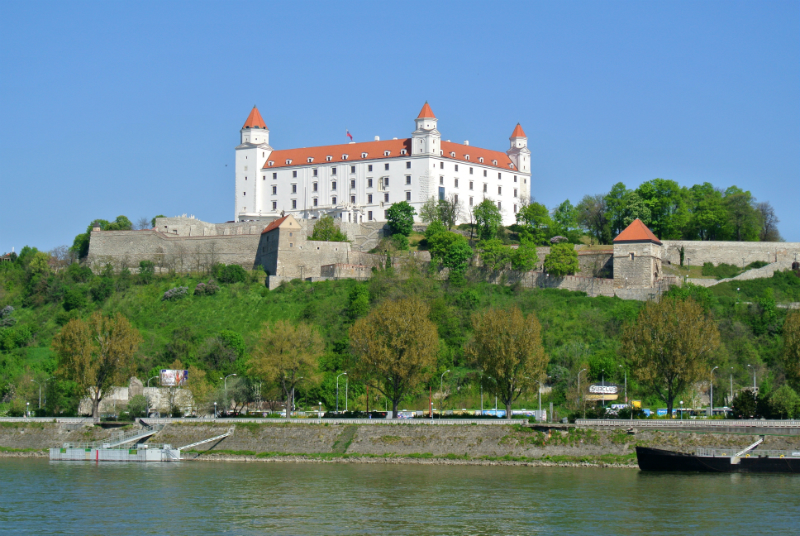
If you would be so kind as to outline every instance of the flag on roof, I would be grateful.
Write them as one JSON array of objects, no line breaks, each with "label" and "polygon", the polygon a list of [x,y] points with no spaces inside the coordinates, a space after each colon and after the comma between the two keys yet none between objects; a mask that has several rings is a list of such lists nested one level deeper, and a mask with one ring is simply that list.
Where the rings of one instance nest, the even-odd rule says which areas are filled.
[{"label": "flag on roof", "polygon": [[353,136],[349,133],[349,130],[346,130],[346,131],[347,138],[348,136],[351,142],[353,140]]}]

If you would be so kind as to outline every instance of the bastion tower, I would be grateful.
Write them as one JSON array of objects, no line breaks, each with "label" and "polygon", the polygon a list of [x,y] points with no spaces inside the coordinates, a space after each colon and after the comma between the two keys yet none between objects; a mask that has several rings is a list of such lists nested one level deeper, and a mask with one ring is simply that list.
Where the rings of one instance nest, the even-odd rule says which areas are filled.
[{"label": "bastion tower", "polygon": [[264,209],[260,201],[263,197],[261,190],[266,187],[264,177],[261,171],[273,150],[269,143],[269,130],[256,106],[254,106],[240,131],[240,144],[236,147],[235,166],[235,194],[234,220],[241,213],[261,214]]}]

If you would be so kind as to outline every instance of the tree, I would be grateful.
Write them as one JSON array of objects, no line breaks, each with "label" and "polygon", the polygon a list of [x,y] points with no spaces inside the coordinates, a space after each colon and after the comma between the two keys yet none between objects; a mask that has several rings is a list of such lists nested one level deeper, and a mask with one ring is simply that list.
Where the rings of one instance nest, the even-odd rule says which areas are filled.
[{"label": "tree", "polygon": [[188,369],[188,376],[185,387],[192,395],[193,406],[192,410],[196,412],[198,409],[203,410],[208,410],[209,404],[213,390],[206,378],[206,373],[203,369],[190,365]]},{"label": "tree", "polygon": [[506,406],[506,418],[511,419],[513,402],[544,378],[549,359],[545,352],[541,337],[541,327],[536,315],[531,312],[526,319],[517,307],[510,310],[492,309],[473,318],[474,337],[465,350],[467,355],[477,362],[484,375],[489,376],[495,381],[485,384]]},{"label": "tree", "polygon": [[476,222],[477,232],[479,240],[488,240],[496,237],[499,229],[502,223],[502,216],[496,204],[489,199],[485,199],[473,208],[473,212]]},{"label": "tree", "polygon": [[671,415],[675,398],[708,372],[707,361],[720,345],[720,337],[715,322],[703,312],[702,308],[692,299],[663,298],[658,302],[647,302],[640,312],[636,321],[625,328],[622,339],[622,355],[629,361],[634,375],[642,386],[666,401],[667,415]]},{"label": "tree", "polygon": [[324,343],[318,332],[310,326],[302,322],[296,325],[284,320],[280,320],[270,324],[265,324],[259,335],[259,341],[253,354],[250,370],[255,376],[277,382],[282,389],[286,402],[286,418],[290,418],[293,408],[296,385],[303,379],[310,380],[316,375],[318,357],[324,352]]},{"label": "tree", "polygon": [[471,259],[474,253],[467,240],[463,235],[447,231],[434,233],[428,240],[429,250],[433,259],[440,263],[444,267],[449,268],[451,280],[458,281],[463,275],[466,270],[468,261]]},{"label": "tree", "polygon": [[546,241],[553,223],[548,210],[543,204],[532,202],[520,209],[516,216],[517,223],[524,228],[520,233],[521,238],[529,240],[535,245],[541,245]]},{"label": "tree", "polygon": [[759,240],[764,241],[773,242],[782,241],[782,238],[778,230],[777,225],[780,221],[775,213],[774,209],[769,202],[759,202],[755,207],[758,214],[760,226]]},{"label": "tree", "polygon": [[349,295],[347,312],[349,316],[353,319],[363,316],[369,312],[370,305],[368,288],[361,284],[357,284],[351,291]]},{"label": "tree", "polygon": [[610,244],[612,239],[607,216],[606,200],[603,195],[586,195],[576,207],[578,223],[596,240],[598,244]]},{"label": "tree", "polygon": [[796,385],[800,385],[800,311],[794,310],[787,314],[783,326],[783,341],[782,360],[787,376]]},{"label": "tree", "polygon": [[134,227],[137,230],[144,230],[151,229],[155,226],[151,226],[151,220],[145,217],[138,218]]},{"label": "tree", "polygon": [[155,229],[156,227],[156,219],[166,217],[162,214],[159,214],[151,219],[151,228]]},{"label": "tree", "polygon": [[87,320],[77,319],[70,320],[53,339],[52,348],[58,356],[57,376],[75,382],[81,390],[87,392],[92,402],[92,417],[99,419],[99,404],[111,387],[124,381],[128,372],[134,365],[133,357],[142,339],[139,333],[122,314],[117,313],[113,316],[105,316],[96,311]]},{"label": "tree", "polygon": [[555,208],[552,215],[553,227],[552,232],[556,235],[562,235],[568,238],[569,242],[576,243],[579,241],[581,233],[578,227],[578,212],[568,199]]},{"label": "tree", "polygon": [[331,216],[322,216],[314,226],[312,234],[309,240],[318,241],[344,242],[348,241],[347,235],[344,233],[335,225],[334,220]]},{"label": "tree", "polygon": [[723,197],[722,192],[716,189],[709,182],[693,186],[689,190],[691,209],[691,215],[689,223],[690,233],[686,233],[684,237],[698,238],[702,240],[721,240],[725,238],[725,228],[727,224],[727,212],[723,204]]},{"label": "tree", "polygon": [[531,241],[523,238],[518,248],[512,251],[511,258],[511,266],[514,270],[523,272],[532,270],[535,268],[539,261],[537,250],[535,244]]},{"label": "tree", "polygon": [[463,216],[463,206],[457,199],[456,194],[451,194],[445,199],[439,200],[437,208],[439,213],[439,219],[448,229],[452,229]]},{"label": "tree", "polygon": [[689,214],[686,202],[688,191],[678,185],[675,181],[657,178],[641,184],[636,190],[636,194],[644,203],[650,213],[650,218],[649,226],[656,235],[662,239],[681,239],[688,222]]},{"label": "tree", "polygon": [[545,258],[543,266],[544,270],[550,274],[557,277],[575,274],[579,269],[578,257],[573,244],[569,243],[561,243],[552,245],[550,253]]},{"label": "tree", "polygon": [[758,239],[760,229],[759,226],[760,215],[753,205],[755,201],[749,191],[743,191],[737,187],[733,186],[725,191],[724,205],[728,213],[728,223],[731,229],[731,237],[737,241],[753,241]]},{"label": "tree", "polygon": [[785,384],[770,395],[770,405],[772,412],[780,418],[785,418],[792,419],[796,417],[800,408],[800,397],[789,385]]},{"label": "tree", "polygon": [[421,221],[425,223],[429,223],[440,220],[440,214],[436,199],[433,197],[429,197],[423,204],[420,209],[419,213]]},{"label": "tree", "polygon": [[439,343],[436,325],[429,319],[430,308],[416,296],[411,298],[385,302],[353,325],[350,330],[350,347],[354,357],[353,376],[368,386],[382,393],[391,401],[393,414],[396,419],[398,404],[403,397],[410,393],[421,383],[429,379],[435,366]]},{"label": "tree", "polygon": [[416,215],[416,211],[406,200],[392,205],[388,210],[388,224],[391,234],[401,234],[406,236],[410,235],[413,228],[414,219],[412,218]]},{"label": "tree", "polygon": [[506,268],[511,260],[512,252],[508,247],[504,246],[502,242],[498,239],[491,239],[480,242],[477,246],[479,251],[480,258],[484,266],[494,271],[500,271]]}]

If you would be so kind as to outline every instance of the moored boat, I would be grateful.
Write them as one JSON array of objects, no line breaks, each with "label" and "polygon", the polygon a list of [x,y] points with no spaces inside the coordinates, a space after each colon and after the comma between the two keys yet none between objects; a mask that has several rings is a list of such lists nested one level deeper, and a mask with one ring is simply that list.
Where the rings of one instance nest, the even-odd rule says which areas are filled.
[{"label": "moored boat", "polygon": [[699,448],[692,454],[647,447],[636,447],[638,465],[642,471],[671,472],[764,473],[800,473],[800,451],[755,450],[763,441],[761,437],[757,442],[738,452],[734,449],[719,449]]}]

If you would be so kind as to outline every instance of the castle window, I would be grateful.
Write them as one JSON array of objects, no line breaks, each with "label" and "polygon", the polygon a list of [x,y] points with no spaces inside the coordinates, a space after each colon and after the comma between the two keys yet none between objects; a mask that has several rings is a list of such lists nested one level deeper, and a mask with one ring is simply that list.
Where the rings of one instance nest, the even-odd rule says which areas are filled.
[{"label": "castle window", "polygon": [[444,183],[444,177],[442,176],[440,176],[440,185],[443,185]]},{"label": "castle window", "polygon": [[411,201],[411,193],[412,192],[408,191],[406,193],[406,201]]},{"label": "castle window", "polygon": [[498,187],[498,195],[502,195],[502,187]]},{"label": "castle window", "polygon": [[373,219],[373,213],[372,211],[368,211],[368,221],[372,221]]},{"label": "castle window", "polygon": [[469,206],[473,206],[473,197],[469,197]]},{"label": "castle window", "polygon": [[273,200],[272,205],[272,209],[274,212],[277,208],[277,202],[274,202]]},{"label": "castle window", "polygon": [[479,157],[479,163],[483,163],[484,162],[484,158],[483,157]]},{"label": "castle window", "polygon": [[411,177],[412,176],[408,175],[406,177],[406,184],[409,185],[411,184]]},{"label": "castle window", "polygon": [[518,191],[515,187],[514,192],[514,197],[517,197],[518,195]]},{"label": "castle window", "polygon": [[318,184],[317,182],[313,182],[312,185],[312,191],[317,192],[318,190]]},{"label": "castle window", "polygon": [[246,196],[246,192],[243,192],[243,196]]},{"label": "castle window", "polygon": [[385,202],[389,202],[389,193],[385,193],[384,196],[384,200]]},{"label": "castle window", "polygon": [[409,169],[411,168],[411,163],[412,162],[408,161],[406,163],[406,168]]},{"label": "castle window", "polygon": [[293,178],[297,178],[297,171],[295,170],[293,170]]},{"label": "castle window", "polygon": [[501,202],[499,201],[498,200],[497,205],[498,210],[502,210],[501,206]]},{"label": "castle window", "polygon": [[454,180],[454,187],[457,188],[458,188],[459,184],[459,180],[457,178],[455,179]]},{"label": "castle window", "polygon": [[354,166],[350,166],[350,173],[354,174],[355,172],[356,174],[356,167]]},{"label": "castle window", "polygon": [[338,168],[334,167],[332,169],[332,175],[337,175],[337,169]]},{"label": "castle window", "polygon": [[465,155],[465,160],[469,161],[470,160],[470,156],[468,155],[469,154]]},{"label": "castle window", "polygon": [[384,187],[388,187],[389,185],[389,177],[384,177],[383,179],[383,183]]},{"label": "castle window", "polygon": [[318,198],[314,197],[316,198],[313,198],[313,205],[314,207],[318,206]]},{"label": "castle window", "polygon": [[483,192],[486,193],[488,192],[487,185],[488,184],[484,184],[483,187]]},{"label": "castle window", "polygon": [[245,181],[247,181],[247,176],[245,176]]},{"label": "castle window", "polygon": [[527,179],[523,179],[523,184],[527,184]]},{"label": "castle window", "polygon": [[390,155],[390,151],[386,150],[388,151],[384,151],[384,156],[388,156]]},{"label": "castle window", "polygon": [[440,162],[440,169],[444,169],[444,162]]},{"label": "castle window", "polygon": [[326,161],[330,161],[328,162],[332,161],[332,156],[326,156]]},{"label": "castle window", "polygon": [[350,184],[351,189],[355,189],[356,187],[356,181],[351,179]]},{"label": "castle window", "polygon": [[332,197],[332,204],[335,205],[337,204],[337,199],[334,195],[334,197]]},{"label": "castle window", "polygon": [[371,172],[373,171],[373,167],[372,165],[368,165],[368,171]]},{"label": "castle window", "polygon": [[385,210],[384,216],[387,221],[388,219],[388,210]]},{"label": "castle window", "polygon": [[308,156],[307,161],[308,163],[312,163],[313,162],[313,158],[309,157]]},{"label": "castle window", "polygon": [[317,168],[313,168],[312,173],[313,176],[316,177],[318,176],[318,172]]},{"label": "castle window", "polygon": [[458,171],[458,164],[455,164],[454,169],[457,173]]},{"label": "castle window", "polygon": [[342,156],[342,160],[346,160],[348,159],[348,155],[347,154],[343,154]]},{"label": "castle window", "polygon": [[497,166],[497,160],[492,160],[492,164],[496,166]]},{"label": "castle window", "polygon": [[277,193],[277,186],[273,185],[272,190],[272,195],[276,195]]},{"label": "castle window", "polygon": [[351,194],[350,201],[353,204],[357,203],[356,202],[356,196],[352,195]]},{"label": "castle window", "polygon": [[292,200],[292,208],[295,209],[297,208],[297,202],[296,200]]},{"label": "castle window", "polygon": [[270,167],[274,165],[274,161],[268,161],[268,166],[270,166]]},{"label": "castle window", "polygon": [[361,154],[361,158],[367,158],[368,154],[368,153],[365,152]]},{"label": "castle window", "polygon": [[262,181],[266,179],[266,176],[262,176]]},{"label": "castle window", "polygon": [[474,184],[471,180],[469,183],[469,190],[473,190],[474,188],[473,189]]},{"label": "castle window", "polygon": [[483,170],[483,176],[486,177],[487,177],[487,170]]},{"label": "castle window", "polygon": [[334,181],[332,183],[332,188],[330,188],[334,191],[337,190],[337,183],[338,182]]},{"label": "castle window", "polygon": [[469,174],[471,174],[472,176],[474,169],[475,168],[470,167],[469,170]]},{"label": "castle window", "polygon": [[407,154],[407,150],[406,149],[402,149],[401,151],[401,155],[405,155]]},{"label": "castle window", "polygon": [[295,194],[297,193],[297,186],[296,184],[292,184],[292,193]]},{"label": "castle window", "polygon": [[517,176],[515,175],[514,174],[513,179],[514,183],[517,183]]},{"label": "castle window", "polygon": [[515,203],[513,206],[513,210],[516,215],[517,212],[517,206]]},{"label": "castle window", "polygon": [[368,188],[372,188],[373,186],[373,180],[372,178],[368,178],[367,181],[367,186]]},{"label": "castle window", "polygon": [[290,159],[288,159],[284,162],[288,165],[290,165],[292,162],[292,160]]},{"label": "castle window", "polygon": [[372,194],[368,194],[367,197],[368,204],[372,204],[373,200],[373,196]]},{"label": "castle window", "polygon": [[450,152],[450,157],[454,158],[456,155],[456,153],[454,152]]},{"label": "castle window", "polygon": [[384,166],[384,168],[385,170],[389,170],[389,163],[385,163]]},{"label": "castle window", "polygon": [[457,204],[458,204],[458,195],[456,194],[454,194],[453,199],[454,203]]},{"label": "castle window", "polygon": [[499,181],[502,177],[502,174],[500,173],[498,173],[498,179]]},{"label": "castle window", "polygon": [[273,180],[277,180],[277,174],[278,176],[277,172],[274,172],[272,175]]},{"label": "castle window", "polygon": [[635,255],[632,251],[630,254],[630,260],[633,261],[634,261],[635,257]]}]

